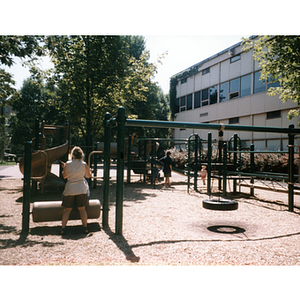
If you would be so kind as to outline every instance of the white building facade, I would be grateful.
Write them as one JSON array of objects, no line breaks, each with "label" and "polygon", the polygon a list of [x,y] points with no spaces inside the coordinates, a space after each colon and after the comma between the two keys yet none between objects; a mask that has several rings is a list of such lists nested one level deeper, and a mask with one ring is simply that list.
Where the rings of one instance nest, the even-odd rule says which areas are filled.
[{"label": "white building facade", "polygon": [[[269,87],[278,85],[275,83],[263,83],[260,79],[260,69],[257,62],[253,57],[253,51],[245,52],[241,43],[237,43],[231,47],[203,61],[180,73],[173,76],[177,78],[176,91],[176,111],[174,121],[179,122],[208,123],[217,123],[254,126],[281,127],[287,127],[292,123],[296,128],[300,118],[298,117],[288,121],[287,117],[289,110],[297,107],[297,104],[292,101],[284,103],[279,99],[279,96],[268,96],[267,91]],[[243,143],[243,147],[249,148],[253,142],[256,150],[287,150],[288,138],[286,134],[266,133],[240,132],[224,131],[223,141],[229,140],[234,133],[237,133]],[[177,139],[185,139],[194,133],[198,133],[202,139],[207,139],[207,135],[208,131],[204,130],[180,129],[175,129],[173,137]],[[213,138],[218,138],[218,132],[212,132]],[[300,146],[300,141],[296,137],[295,144]]]}]

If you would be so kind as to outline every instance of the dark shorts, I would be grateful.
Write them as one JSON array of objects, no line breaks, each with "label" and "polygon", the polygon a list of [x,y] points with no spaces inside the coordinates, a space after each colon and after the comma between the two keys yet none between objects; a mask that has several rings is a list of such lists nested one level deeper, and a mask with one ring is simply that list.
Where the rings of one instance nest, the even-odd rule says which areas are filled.
[{"label": "dark shorts", "polygon": [[164,175],[164,177],[171,177],[171,172],[165,172]]},{"label": "dark shorts", "polygon": [[86,206],[88,199],[88,195],[86,194],[78,194],[80,195],[63,196],[62,206],[68,208],[78,207],[82,207]]}]

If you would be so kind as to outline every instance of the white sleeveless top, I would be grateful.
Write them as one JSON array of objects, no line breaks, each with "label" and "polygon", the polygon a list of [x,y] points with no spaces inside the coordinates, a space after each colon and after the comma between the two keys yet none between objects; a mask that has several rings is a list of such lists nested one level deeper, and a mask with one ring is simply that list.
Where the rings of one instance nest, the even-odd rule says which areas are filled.
[{"label": "white sleeveless top", "polygon": [[84,161],[77,159],[73,159],[72,161],[68,161],[66,164],[66,169],[67,181],[63,194],[64,196],[68,196],[82,194],[88,194],[88,184],[84,177],[85,173],[86,164]]}]

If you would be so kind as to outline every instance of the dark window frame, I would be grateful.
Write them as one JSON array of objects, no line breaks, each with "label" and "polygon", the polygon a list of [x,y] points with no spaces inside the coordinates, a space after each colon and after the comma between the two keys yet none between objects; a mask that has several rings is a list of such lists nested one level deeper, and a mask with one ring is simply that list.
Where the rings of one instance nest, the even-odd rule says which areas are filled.
[{"label": "dark window frame", "polygon": [[207,68],[203,70],[202,71],[202,76],[207,74],[210,73],[210,67]]},{"label": "dark window frame", "polygon": [[279,118],[281,118],[281,110],[279,110],[275,111],[267,112],[267,120]]},{"label": "dark window frame", "polygon": [[192,110],[193,108],[193,94],[188,94],[186,97],[186,110]]},{"label": "dark window frame", "polygon": [[229,124],[239,124],[239,117],[234,117],[232,118],[229,119]]},{"label": "dark window frame", "polygon": [[230,58],[230,63],[233,63],[240,60],[241,59],[241,55],[239,54],[235,55],[234,56]]}]

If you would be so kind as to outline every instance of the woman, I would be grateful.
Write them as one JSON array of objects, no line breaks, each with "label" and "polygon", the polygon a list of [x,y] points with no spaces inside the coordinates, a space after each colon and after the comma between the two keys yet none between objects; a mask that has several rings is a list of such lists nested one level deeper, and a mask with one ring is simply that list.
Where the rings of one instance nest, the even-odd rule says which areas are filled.
[{"label": "woman", "polygon": [[72,149],[71,154],[71,160],[66,163],[61,162],[63,169],[62,174],[64,179],[68,178],[63,194],[63,200],[62,205],[64,209],[62,217],[62,225],[61,234],[64,234],[64,230],[69,218],[71,212],[73,207],[77,207],[81,218],[84,229],[84,233],[88,233],[87,220],[87,213],[85,207],[87,203],[88,199],[88,184],[84,177],[89,178],[92,176],[91,171],[88,166],[83,160],[84,158],[84,154],[81,148],[76,146]]}]

